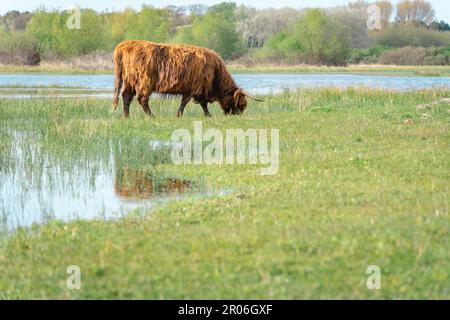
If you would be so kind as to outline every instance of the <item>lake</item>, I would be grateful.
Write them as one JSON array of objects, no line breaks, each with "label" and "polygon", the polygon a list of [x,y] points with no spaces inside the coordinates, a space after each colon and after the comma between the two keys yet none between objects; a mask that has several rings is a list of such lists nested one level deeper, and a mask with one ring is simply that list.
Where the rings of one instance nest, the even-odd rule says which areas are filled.
[{"label": "lake", "polygon": [[[344,74],[234,74],[233,77],[240,86],[250,93],[257,94],[277,93],[285,89],[324,87],[342,87],[361,86],[373,88],[379,88],[403,90],[409,90],[429,88],[450,88],[450,77],[416,77],[394,76],[362,75]],[[56,74],[0,74],[0,86],[11,86],[11,85],[32,87],[41,86],[50,86],[54,85],[61,86],[80,87],[101,90],[113,90],[114,75],[78,75]]]}]

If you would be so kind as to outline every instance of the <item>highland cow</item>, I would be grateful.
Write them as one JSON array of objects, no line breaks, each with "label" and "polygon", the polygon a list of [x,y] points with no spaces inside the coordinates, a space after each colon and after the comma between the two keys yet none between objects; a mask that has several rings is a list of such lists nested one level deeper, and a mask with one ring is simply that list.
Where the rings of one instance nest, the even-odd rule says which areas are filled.
[{"label": "highland cow", "polygon": [[120,92],[122,88],[123,108],[124,117],[128,117],[130,104],[135,95],[144,112],[149,115],[153,116],[149,106],[149,98],[152,93],[175,95],[181,95],[182,99],[177,115],[182,116],[186,105],[192,99],[201,105],[205,116],[210,116],[207,104],[218,101],[225,114],[241,114],[247,106],[246,93],[238,87],[226,68],[224,63],[217,53],[211,50],[194,46],[162,44],[146,41],[124,41],[117,46],[114,52],[115,74],[115,81],[113,111],[117,109]]}]

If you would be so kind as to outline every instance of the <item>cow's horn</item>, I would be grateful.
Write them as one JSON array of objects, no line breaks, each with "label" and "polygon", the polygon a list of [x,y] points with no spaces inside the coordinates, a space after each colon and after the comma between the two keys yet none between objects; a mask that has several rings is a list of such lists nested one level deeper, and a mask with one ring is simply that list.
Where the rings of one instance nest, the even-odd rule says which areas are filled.
[{"label": "cow's horn", "polygon": [[259,99],[255,98],[248,94],[249,93],[244,92],[245,95],[249,98],[256,101],[260,102],[264,102],[264,100]]}]

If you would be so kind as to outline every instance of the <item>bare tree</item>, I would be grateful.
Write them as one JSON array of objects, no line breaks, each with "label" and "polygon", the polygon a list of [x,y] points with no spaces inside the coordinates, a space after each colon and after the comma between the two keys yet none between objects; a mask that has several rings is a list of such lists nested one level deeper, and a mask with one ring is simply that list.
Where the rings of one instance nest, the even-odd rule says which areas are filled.
[{"label": "bare tree", "polygon": [[0,16],[0,25],[4,25],[4,28],[8,31],[24,31],[28,22],[31,18],[32,14],[28,12],[20,12],[15,10],[7,12],[4,16]]},{"label": "bare tree", "polygon": [[330,9],[326,10],[328,16],[332,17],[337,23],[345,28],[350,36],[351,40],[352,47],[357,48],[365,48],[369,47],[371,42],[368,31],[367,24],[367,16],[365,7],[347,7],[337,7]]},{"label": "bare tree", "polygon": [[189,11],[190,15],[202,16],[203,15],[207,12],[208,8],[208,6],[203,4],[194,4],[186,6],[188,11]]},{"label": "bare tree", "polygon": [[291,8],[273,9],[266,9],[258,10],[244,6],[239,6],[236,11],[237,27],[237,31],[242,35],[245,46],[251,48],[258,48],[262,47],[267,39],[271,36],[279,32],[286,30],[287,27],[294,24],[299,18],[302,12]]},{"label": "bare tree", "polygon": [[171,32],[174,33],[178,27],[186,25],[190,23],[189,18],[186,13],[187,9],[187,8],[183,6],[179,6],[169,5],[164,8],[165,9],[169,12],[170,16]]},{"label": "bare tree", "polygon": [[383,0],[381,1],[377,1],[376,4],[380,9],[381,17],[381,24],[382,28],[387,28],[389,25],[390,21],[393,11],[393,7],[390,1]]},{"label": "bare tree", "polygon": [[435,11],[433,10],[432,6],[429,2],[422,0],[414,0],[410,1],[406,0],[398,3],[397,6],[397,10],[396,21],[400,23],[405,23],[409,22],[430,24],[434,19],[435,15]]},{"label": "bare tree", "polygon": [[[358,0],[356,1],[350,2],[348,3],[348,7],[350,10],[365,11],[369,5],[369,3],[363,0]],[[337,8],[341,8],[343,7],[339,7]]]}]

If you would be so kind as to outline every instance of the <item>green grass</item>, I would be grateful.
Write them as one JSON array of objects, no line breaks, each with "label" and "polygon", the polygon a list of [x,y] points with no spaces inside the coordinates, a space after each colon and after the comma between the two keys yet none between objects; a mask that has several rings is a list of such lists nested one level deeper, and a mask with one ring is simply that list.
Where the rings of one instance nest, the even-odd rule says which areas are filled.
[{"label": "green grass", "polygon": [[[115,221],[97,221],[54,222],[30,228],[21,228],[0,242],[0,298],[179,298],[202,299],[232,298],[291,299],[315,298],[422,299],[450,298],[449,208],[450,154],[450,104],[435,102],[430,110],[417,110],[416,105],[431,103],[450,96],[450,90],[418,90],[407,92],[381,90],[324,88],[303,90],[264,97],[265,103],[251,102],[245,114],[239,117],[224,117],[216,104],[210,107],[214,117],[203,121],[203,128],[280,128],[280,170],[277,176],[259,176],[259,165],[210,166],[206,165],[178,166],[165,162],[155,165],[154,170],[204,182],[209,188],[234,191],[223,196],[187,197],[159,205],[154,211],[140,217],[132,215]],[[6,132],[11,129],[32,131],[42,151],[70,164],[74,157],[89,159],[96,157],[110,140],[123,141],[157,139],[168,140],[176,127],[192,130],[193,121],[203,119],[200,106],[189,104],[184,119],[175,118],[178,100],[151,100],[151,107],[157,116],[155,120],[146,118],[137,104],[133,104],[131,118],[125,122],[118,113],[110,116],[110,101],[92,99],[4,100],[0,101],[0,155],[0,168],[14,166],[11,137]],[[66,290],[66,268],[70,265],[79,265],[82,273],[82,290]],[[366,267],[377,264],[381,269],[381,290],[369,291],[366,286]],[[133,151],[130,147],[127,156],[133,162]]]}]

